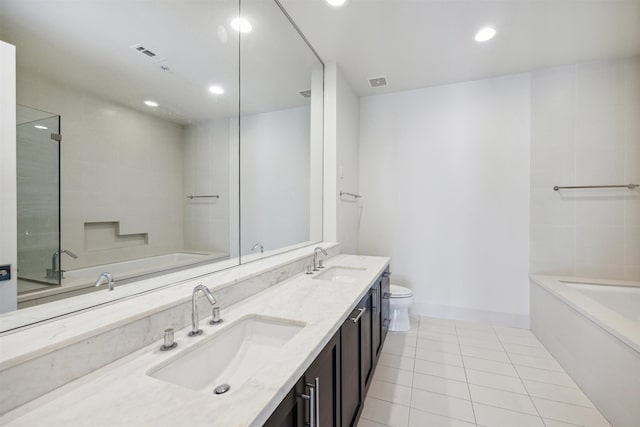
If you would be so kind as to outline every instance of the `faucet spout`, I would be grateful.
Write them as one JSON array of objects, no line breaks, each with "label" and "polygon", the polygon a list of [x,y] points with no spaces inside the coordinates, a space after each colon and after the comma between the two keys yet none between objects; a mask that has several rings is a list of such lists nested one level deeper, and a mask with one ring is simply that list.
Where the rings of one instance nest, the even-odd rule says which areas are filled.
[{"label": "faucet spout", "polygon": [[198,295],[201,291],[204,294],[208,301],[212,306],[216,304],[216,300],[211,292],[205,285],[199,285],[194,288],[192,295],[192,329],[187,336],[197,336],[202,334],[202,329],[199,328],[199,318],[197,301]]},{"label": "faucet spout", "polygon": [[314,265],[313,271],[319,271],[318,256],[321,252],[324,256],[328,256],[328,254],[324,248],[320,247],[316,247],[314,250],[313,267]]},{"label": "faucet spout", "polygon": [[115,281],[112,274],[108,272],[102,272],[98,278],[95,283],[95,286],[98,287],[104,284],[108,284],[108,290],[112,292],[115,288]]},{"label": "faucet spout", "polygon": [[63,274],[59,260],[61,254],[66,254],[70,256],[75,259],[79,257],[74,253],[66,249],[64,250],[57,250],[53,253],[52,258],[51,269],[47,271],[46,278],[51,279],[59,279],[64,278]]}]

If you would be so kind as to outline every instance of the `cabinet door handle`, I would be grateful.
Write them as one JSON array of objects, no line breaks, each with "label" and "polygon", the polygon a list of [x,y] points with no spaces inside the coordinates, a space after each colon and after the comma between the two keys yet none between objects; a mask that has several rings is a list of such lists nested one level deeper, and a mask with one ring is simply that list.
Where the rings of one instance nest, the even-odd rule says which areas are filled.
[{"label": "cabinet door handle", "polygon": [[389,299],[391,295],[392,294],[388,292],[384,292],[386,293],[383,293],[383,299]]},{"label": "cabinet door handle", "polygon": [[377,288],[373,288],[371,289],[372,299],[372,311],[378,312],[378,297],[377,299],[378,294],[378,290]]},{"label": "cabinet door handle", "polygon": [[390,321],[390,319],[384,319],[383,322],[383,327],[385,327],[389,325]]},{"label": "cabinet door handle", "polygon": [[390,271],[388,272],[383,272],[382,275],[384,277],[390,277],[391,273]]},{"label": "cabinet door handle", "polygon": [[358,315],[355,317],[350,318],[350,319],[353,323],[357,323],[360,319],[366,310],[366,307],[362,308],[355,309],[359,311]]},{"label": "cabinet door handle", "polygon": [[309,388],[309,394],[299,394],[298,396],[305,400],[309,401],[309,420],[308,427],[316,427],[316,399],[317,399],[315,391],[315,387],[311,384],[306,384]]},{"label": "cabinet door handle", "polygon": [[315,420],[315,427],[320,427],[320,391],[319,382],[320,382],[318,377],[316,377],[314,381],[315,387]]}]

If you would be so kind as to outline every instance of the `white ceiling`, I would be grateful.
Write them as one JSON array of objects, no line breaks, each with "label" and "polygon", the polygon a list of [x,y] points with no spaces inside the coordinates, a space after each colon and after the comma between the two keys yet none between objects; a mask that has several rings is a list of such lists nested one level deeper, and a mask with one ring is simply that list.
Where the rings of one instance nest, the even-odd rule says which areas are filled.
[{"label": "white ceiling", "polygon": [[[412,89],[454,82],[471,80],[576,62],[640,54],[640,0],[592,0],[505,0],[497,1],[475,0],[348,0],[342,7],[331,7],[323,0],[280,0],[286,9],[325,62],[336,61],[356,92],[361,96]],[[494,26],[498,32],[494,39],[482,45],[472,39],[479,28],[487,25]],[[390,82],[387,87],[370,89],[366,79],[385,74]]]},{"label": "white ceiling", "polygon": [[[336,61],[357,93],[363,96],[476,79],[582,61],[640,54],[640,0],[500,0],[350,0],[342,7],[331,7],[323,0],[280,0],[324,61]],[[238,106],[238,33],[229,28],[230,19],[238,14],[238,0],[0,0],[0,38],[17,45],[20,73],[25,70],[147,112],[141,101],[152,98],[162,105],[152,113],[180,123],[197,122],[215,117],[236,115]],[[242,0],[242,13],[253,22],[254,31],[242,36],[242,97],[243,113],[275,110],[308,103],[296,93],[310,87],[310,69],[316,60],[272,1],[266,0]],[[474,33],[483,25],[494,25],[499,32],[494,39],[484,44],[473,41]],[[159,63],[150,60],[128,47],[140,42],[168,59]],[[370,89],[366,80],[381,75],[388,76],[389,86]],[[222,96],[214,97],[205,90],[212,83],[220,83],[228,91]],[[160,65],[169,65],[171,72],[161,72]]]},{"label": "white ceiling", "polygon": [[[318,61],[274,2],[262,0],[243,0],[243,15],[251,21],[254,31],[242,35],[242,76],[239,75],[239,34],[228,25],[238,14],[238,0],[0,0],[0,39],[17,46],[18,74],[29,74],[34,82],[42,78],[110,100],[179,123],[192,123],[219,117],[232,117],[238,114],[239,82],[242,89],[242,113],[246,114],[283,109],[310,103],[297,92],[311,88],[311,69]],[[130,47],[139,42],[165,59],[159,62],[153,61]],[[226,89],[225,95],[215,96],[206,90],[213,84],[219,84]],[[157,101],[161,107],[152,110],[142,104],[145,99]],[[161,71],[161,64],[170,67],[170,72]]]}]

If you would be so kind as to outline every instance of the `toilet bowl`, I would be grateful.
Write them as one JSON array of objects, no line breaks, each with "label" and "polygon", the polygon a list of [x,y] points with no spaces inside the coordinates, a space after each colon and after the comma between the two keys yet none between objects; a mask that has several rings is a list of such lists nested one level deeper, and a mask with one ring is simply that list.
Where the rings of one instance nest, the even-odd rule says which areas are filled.
[{"label": "toilet bowl", "polygon": [[410,308],[413,302],[413,295],[411,289],[391,284],[390,287],[390,306],[391,318],[389,326],[389,331],[395,331],[402,332],[410,330],[409,308]]}]

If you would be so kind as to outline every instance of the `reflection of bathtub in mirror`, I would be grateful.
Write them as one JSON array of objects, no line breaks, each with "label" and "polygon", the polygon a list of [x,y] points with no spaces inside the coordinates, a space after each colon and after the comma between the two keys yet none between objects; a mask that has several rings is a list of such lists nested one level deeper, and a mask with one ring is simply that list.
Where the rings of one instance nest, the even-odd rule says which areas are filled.
[{"label": "reflection of bathtub in mirror", "polygon": [[[133,278],[140,279],[145,275],[156,275],[179,269],[213,261],[228,258],[228,254],[223,252],[179,252],[142,258],[65,271],[63,279],[60,286],[54,286],[43,289],[41,284],[27,280],[21,280],[21,286],[26,292],[18,297],[18,303],[21,308],[70,296],[70,294],[77,295],[102,290],[94,287],[95,281],[102,272],[110,272],[116,281],[116,287]],[[32,282],[33,291],[29,291],[29,287]]]}]

